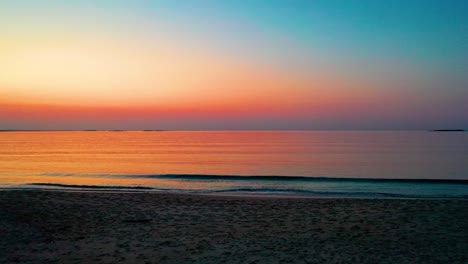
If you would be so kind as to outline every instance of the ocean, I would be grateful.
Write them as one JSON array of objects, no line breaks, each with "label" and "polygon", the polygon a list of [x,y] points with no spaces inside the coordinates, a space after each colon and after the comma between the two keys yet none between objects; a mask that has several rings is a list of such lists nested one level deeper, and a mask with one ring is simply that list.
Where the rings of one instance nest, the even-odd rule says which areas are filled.
[{"label": "ocean", "polygon": [[0,189],[28,189],[51,190],[162,192],[213,194],[292,195],[324,197],[376,198],[468,198],[468,136],[467,132],[393,131],[183,131],[40,131],[36,132],[0,132]]}]

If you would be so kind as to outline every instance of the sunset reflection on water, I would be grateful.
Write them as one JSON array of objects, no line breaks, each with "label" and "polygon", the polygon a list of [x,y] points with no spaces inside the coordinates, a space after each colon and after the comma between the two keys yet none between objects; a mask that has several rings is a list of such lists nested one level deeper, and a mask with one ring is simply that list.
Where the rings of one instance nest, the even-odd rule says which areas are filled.
[{"label": "sunset reflection on water", "polygon": [[[219,175],[267,175],[290,176],[380,178],[418,178],[463,179],[468,168],[464,160],[467,156],[466,150],[467,140],[463,133],[450,135],[426,132],[341,132],[337,131],[305,132],[298,131],[284,132],[169,132],[161,131],[151,132],[135,131],[129,132],[92,131],[88,132],[5,132],[0,134],[0,183],[4,185],[43,182],[51,182],[63,184],[132,186],[158,185],[162,188],[169,186],[174,187],[175,182],[171,180],[132,177],[136,175],[182,174]],[[180,181],[181,188],[197,188],[196,183]]]}]

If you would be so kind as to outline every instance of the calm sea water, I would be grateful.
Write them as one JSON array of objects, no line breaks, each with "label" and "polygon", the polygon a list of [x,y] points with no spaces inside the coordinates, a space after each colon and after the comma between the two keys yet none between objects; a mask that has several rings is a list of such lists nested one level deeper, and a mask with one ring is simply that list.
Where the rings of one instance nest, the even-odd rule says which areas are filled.
[{"label": "calm sea water", "polygon": [[136,132],[0,132],[0,188],[87,189],[214,193],[278,194],[351,197],[468,197],[468,134],[464,132],[399,132],[393,131],[371,132],[356,131],[238,132]]}]

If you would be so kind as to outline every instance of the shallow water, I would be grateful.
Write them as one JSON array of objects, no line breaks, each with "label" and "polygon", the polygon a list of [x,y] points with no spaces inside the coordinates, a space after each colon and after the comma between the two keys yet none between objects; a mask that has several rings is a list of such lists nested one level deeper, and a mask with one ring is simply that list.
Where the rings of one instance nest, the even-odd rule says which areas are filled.
[{"label": "shallow water", "polygon": [[[86,188],[127,189],[135,187],[146,187],[151,189],[140,188],[135,190],[216,193],[260,193],[313,195],[317,196],[370,197],[466,197],[468,193],[467,181],[383,181],[358,179],[420,179],[468,180],[468,138],[466,132],[384,131],[375,132],[353,131],[227,132],[97,132],[0,132],[0,188]],[[257,178],[226,177],[226,176],[277,176],[281,177]],[[349,180],[333,179],[316,179],[319,177],[344,178]],[[306,176],[287,179],[285,176]],[[33,183],[60,185],[30,185]],[[205,175],[218,175],[211,178]]]}]

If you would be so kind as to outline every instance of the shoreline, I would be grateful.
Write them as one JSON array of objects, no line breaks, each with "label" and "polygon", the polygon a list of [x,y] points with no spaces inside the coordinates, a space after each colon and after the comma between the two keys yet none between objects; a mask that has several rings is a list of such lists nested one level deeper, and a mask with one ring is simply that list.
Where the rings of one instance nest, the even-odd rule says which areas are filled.
[{"label": "shoreline", "polygon": [[47,262],[126,263],[367,263],[461,263],[468,258],[468,242],[466,236],[468,212],[468,202],[464,200],[387,199],[300,198],[258,197],[152,193],[144,192],[132,193],[37,191],[0,191],[0,253],[0,263],[43,263]]},{"label": "shoreline", "polygon": [[98,193],[107,194],[111,193],[138,194],[157,194],[166,195],[189,196],[201,196],[224,197],[236,197],[250,199],[260,198],[297,199],[342,199],[375,200],[422,200],[451,200],[468,201],[468,197],[414,197],[406,196],[408,197],[388,196],[386,197],[382,196],[378,197],[366,196],[352,196],[314,195],[275,193],[271,193],[231,192],[206,193],[200,192],[181,192],[159,191],[143,189],[110,189],[112,188],[96,189],[86,188],[82,189],[76,188],[78,189],[43,188],[45,189],[37,188],[0,188],[0,192],[16,191],[35,192],[60,192],[83,193]]}]

